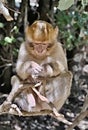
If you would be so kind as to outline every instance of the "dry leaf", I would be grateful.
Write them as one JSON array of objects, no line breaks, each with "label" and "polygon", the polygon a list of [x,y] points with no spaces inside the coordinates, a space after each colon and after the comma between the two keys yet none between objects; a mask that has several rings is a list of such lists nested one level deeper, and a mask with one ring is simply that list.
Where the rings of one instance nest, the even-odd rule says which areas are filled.
[{"label": "dry leaf", "polygon": [[8,21],[12,21],[13,19],[10,14],[8,10],[0,0],[0,13],[3,14],[3,15],[6,19]]}]

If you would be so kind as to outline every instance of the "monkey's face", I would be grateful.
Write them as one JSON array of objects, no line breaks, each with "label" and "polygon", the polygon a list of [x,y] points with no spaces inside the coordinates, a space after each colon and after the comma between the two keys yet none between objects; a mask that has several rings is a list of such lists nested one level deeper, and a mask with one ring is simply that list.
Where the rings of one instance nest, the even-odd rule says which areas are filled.
[{"label": "monkey's face", "polygon": [[27,48],[28,50],[34,57],[42,59],[43,58],[50,55],[50,51],[51,53],[55,45],[52,43],[31,43],[33,42],[29,43],[31,42],[27,43]]},{"label": "monkey's face", "polygon": [[40,57],[38,58],[43,58],[49,55],[56,43],[56,41],[58,33],[58,28],[56,28],[54,29],[52,25],[44,21],[39,20],[39,21],[34,22],[32,25],[27,27],[25,33],[26,31],[26,40],[28,52],[29,50],[31,54],[37,58]]}]

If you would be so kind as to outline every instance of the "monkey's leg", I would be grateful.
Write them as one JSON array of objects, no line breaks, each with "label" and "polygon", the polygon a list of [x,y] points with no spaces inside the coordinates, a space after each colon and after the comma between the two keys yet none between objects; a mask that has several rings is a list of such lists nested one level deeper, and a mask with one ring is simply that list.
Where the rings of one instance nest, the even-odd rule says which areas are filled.
[{"label": "monkey's leg", "polygon": [[[19,114],[17,115],[21,115],[21,111],[20,110],[17,106],[16,104],[12,104],[12,100],[13,100],[15,96],[18,91],[19,87],[20,89],[22,85],[21,84],[18,78],[16,77],[18,76],[13,76],[11,80],[12,85],[12,89],[6,100],[5,100],[1,106],[1,108],[0,109],[4,112],[10,112],[11,110],[15,111],[14,110]],[[13,112],[12,111],[12,113],[13,113]]]},{"label": "monkey's leg", "polygon": [[59,114],[56,109],[53,103],[51,102],[44,96],[35,88],[32,88],[35,93],[37,94],[40,99],[48,104],[52,109],[55,116],[64,116],[60,114]]},{"label": "monkey's leg", "polygon": [[33,88],[33,90],[38,96],[42,101],[48,102],[48,99],[44,96],[41,94],[40,93],[37,89],[33,87],[32,90]]},{"label": "monkey's leg", "polygon": [[22,113],[19,107],[15,104],[11,104],[9,111],[9,113],[16,113],[20,116],[22,116]]},{"label": "monkey's leg", "polygon": [[21,83],[17,76],[13,76],[11,79],[12,89],[7,98],[7,102],[12,102],[12,101],[16,95],[17,91],[18,93],[19,88],[20,88],[24,85],[22,84]]},{"label": "monkey's leg", "polygon": [[43,102],[45,102],[49,105],[52,110],[52,116],[60,121],[61,121],[69,125],[73,124],[72,123],[66,120],[63,114],[58,113],[57,109],[56,108],[53,103],[48,100],[48,98],[47,98],[40,93],[36,88],[32,88],[33,90]]}]

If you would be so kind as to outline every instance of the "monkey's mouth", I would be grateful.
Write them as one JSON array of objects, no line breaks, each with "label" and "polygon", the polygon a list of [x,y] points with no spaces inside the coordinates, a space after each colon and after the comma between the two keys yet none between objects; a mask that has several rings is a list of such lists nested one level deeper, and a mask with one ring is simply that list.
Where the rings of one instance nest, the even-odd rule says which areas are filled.
[{"label": "monkey's mouth", "polygon": [[40,51],[37,50],[35,51],[36,55],[42,56],[46,54],[46,50],[38,50]]},{"label": "monkey's mouth", "polygon": [[42,44],[41,46],[41,43],[38,43],[34,45],[34,50],[35,54],[39,56],[40,57],[44,55],[46,55],[47,49],[47,44]]}]

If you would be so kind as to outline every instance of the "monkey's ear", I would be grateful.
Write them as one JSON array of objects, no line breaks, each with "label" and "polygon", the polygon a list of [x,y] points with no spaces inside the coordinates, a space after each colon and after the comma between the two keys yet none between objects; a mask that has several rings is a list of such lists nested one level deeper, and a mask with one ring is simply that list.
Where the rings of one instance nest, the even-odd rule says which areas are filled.
[{"label": "monkey's ear", "polygon": [[58,35],[59,30],[57,26],[56,26],[54,30],[55,39],[56,37],[57,39]]},{"label": "monkey's ear", "polygon": [[31,33],[30,26],[26,26],[25,31],[25,36],[26,40],[30,40],[31,38]]},{"label": "monkey's ear", "polygon": [[25,34],[28,34],[29,28],[29,26],[26,26],[25,30]]}]

